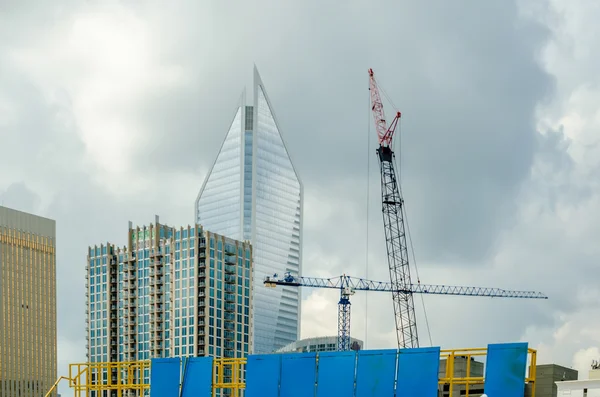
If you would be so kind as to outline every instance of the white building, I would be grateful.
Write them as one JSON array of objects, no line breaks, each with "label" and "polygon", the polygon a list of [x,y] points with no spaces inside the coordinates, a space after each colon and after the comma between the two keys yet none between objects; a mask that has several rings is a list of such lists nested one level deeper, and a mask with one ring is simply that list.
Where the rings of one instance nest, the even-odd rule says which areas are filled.
[{"label": "white building", "polygon": [[589,371],[589,379],[585,380],[561,381],[555,382],[557,386],[557,397],[569,396],[570,397],[600,397],[600,369],[593,369]]},{"label": "white building", "polygon": [[[310,352],[333,351],[337,351],[338,341],[338,336],[324,336],[322,337],[317,337],[307,338],[295,341],[277,350],[277,353],[294,352]],[[362,350],[363,346],[363,341],[350,337],[350,347],[354,350]]]},{"label": "white building", "polygon": [[209,230],[237,240],[250,241],[253,247],[254,259],[253,311],[254,315],[254,353],[270,353],[298,339],[300,327],[300,289],[295,287],[267,288],[262,284],[265,277],[290,272],[294,277],[301,274],[303,187],[286,148],[260,76],[254,68],[254,95],[252,105],[247,107],[244,93],[237,107],[231,125],[216,159],[201,188],[196,201],[196,222]]}]

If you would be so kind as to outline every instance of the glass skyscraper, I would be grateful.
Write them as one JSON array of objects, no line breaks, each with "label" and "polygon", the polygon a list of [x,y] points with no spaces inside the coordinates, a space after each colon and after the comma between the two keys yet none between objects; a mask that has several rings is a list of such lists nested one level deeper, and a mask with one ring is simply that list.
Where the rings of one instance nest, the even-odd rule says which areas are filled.
[{"label": "glass skyscraper", "polygon": [[[250,308],[252,288],[252,248],[250,244],[212,233],[199,226],[175,228],[160,224],[157,217],[155,224],[133,228],[130,224],[127,247],[117,247],[110,243],[88,248],[87,282],[86,287],[87,354],[90,362],[108,362],[145,360],[158,357],[207,356],[234,358],[246,356],[252,350],[252,314]],[[106,373],[96,381],[101,382],[110,375]],[[149,379],[149,373],[144,373],[145,379]]]},{"label": "glass skyscraper", "polygon": [[252,104],[247,106],[245,92],[236,108],[232,123],[214,163],[202,186],[196,201],[196,222],[215,232],[235,239],[251,241],[254,255],[253,307],[254,317],[254,353],[267,353],[272,352],[298,339],[300,328],[300,289],[292,287],[267,288],[263,284],[264,276],[289,272],[295,276],[300,275],[302,259],[302,225],[303,185],[293,165],[283,140],[264,86],[256,68],[254,68],[254,95]]},{"label": "glass skyscraper", "polygon": [[57,378],[56,248],[56,221],[46,218],[0,206],[0,397],[38,397],[46,394]]}]

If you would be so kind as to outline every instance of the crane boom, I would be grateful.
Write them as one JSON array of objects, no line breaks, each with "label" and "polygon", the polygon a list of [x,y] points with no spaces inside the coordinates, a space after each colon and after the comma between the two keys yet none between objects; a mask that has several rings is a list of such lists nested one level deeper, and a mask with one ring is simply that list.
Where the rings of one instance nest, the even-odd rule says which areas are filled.
[{"label": "crane boom", "polygon": [[[278,285],[287,286],[307,287],[336,289],[340,290],[340,299],[338,303],[338,350],[343,351],[350,349],[350,296],[357,291],[397,292],[393,283],[368,280],[344,275],[333,278],[299,277],[295,277],[286,272],[283,278],[279,278],[277,274],[271,277],[267,276],[264,280],[264,286],[273,287]],[[548,299],[548,297],[540,292],[530,291],[505,290],[498,288],[459,286],[417,284],[406,286],[402,293],[411,293],[446,295],[488,297],[538,299]]]},{"label": "crane boom", "polygon": [[404,218],[404,201],[400,193],[394,166],[394,153],[392,149],[392,139],[402,113],[397,112],[393,120],[388,127],[386,123],[384,111],[377,83],[375,79],[373,70],[369,69],[372,110],[379,140],[379,146],[377,150],[380,168],[382,203],[382,208],[387,254],[397,334],[398,347],[414,348],[419,346],[416,319],[411,279]]},{"label": "crane boom", "polygon": [[[370,291],[391,292],[395,291],[392,283],[362,279],[345,275],[333,278],[297,277],[286,274],[281,280],[275,275],[271,277],[267,276],[264,281],[264,284],[306,287],[337,289],[351,288],[356,291]],[[530,291],[509,290],[498,288],[487,287],[457,286],[429,284],[414,284],[407,287],[403,292],[407,292],[424,294],[445,295],[468,296],[510,298],[539,299],[549,299],[546,295],[540,292]]]}]

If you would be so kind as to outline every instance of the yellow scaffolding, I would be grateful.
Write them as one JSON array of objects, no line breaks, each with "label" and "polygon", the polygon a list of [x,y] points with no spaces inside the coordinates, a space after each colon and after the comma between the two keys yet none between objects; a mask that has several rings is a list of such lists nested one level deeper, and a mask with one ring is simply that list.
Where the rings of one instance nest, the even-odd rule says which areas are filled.
[{"label": "yellow scaffolding", "polygon": [[[120,362],[84,363],[69,364],[69,377],[60,377],[45,396],[49,397],[55,390],[62,379],[69,381],[69,387],[74,390],[74,397],[89,397],[91,391],[116,391],[117,397],[126,397],[141,396],[150,389],[150,384],[144,383],[144,373],[149,372],[151,361]],[[440,387],[448,386],[448,397],[453,397],[454,386],[460,385],[465,387],[465,397],[469,397],[470,388],[475,385],[482,385],[486,382],[484,376],[471,376],[473,359],[487,355],[487,348],[467,348],[459,349],[441,350],[440,359],[446,361],[444,375],[440,375],[439,382]],[[220,391],[230,389],[230,397],[241,397],[241,390],[245,389],[245,367],[248,358],[214,358],[212,372],[212,396],[216,397]],[[528,353],[529,370],[525,382],[530,385],[531,396],[535,397],[536,385],[536,369],[537,351],[530,348]],[[466,360],[465,376],[456,376],[456,359]],[[98,397],[102,394],[97,392]]]},{"label": "yellow scaffolding", "polygon": [[[69,364],[69,377],[61,376],[44,397],[49,397],[56,389],[61,380],[68,380],[70,388],[74,389],[74,397],[89,397],[91,391],[116,391],[118,397],[130,396],[141,396],[150,388],[150,384],[144,382],[144,372],[151,368],[151,361],[121,362],[94,362]],[[244,370],[247,358],[215,358],[213,362],[212,387],[212,395],[216,396],[218,390],[229,389],[231,397],[239,397],[241,390],[245,388]],[[102,395],[98,392],[97,396]]]},{"label": "yellow scaffolding", "polygon": [[[476,385],[482,385],[486,382],[484,376],[471,376],[471,364],[475,357],[482,357],[487,355],[487,348],[467,348],[463,349],[457,349],[441,350],[440,359],[446,360],[446,364],[444,376],[439,378],[439,386],[449,386],[448,397],[453,397],[453,390],[455,385],[461,385],[465,387],[465,397],[469,397],[470,387]],[[525,380],[526,383],[531,385],[531,397],[535,397],[536,375],[536,370],[537,350],[528,348],[529,366],[529,370]],[[466,361],[466,365],[465,376],[456,376],[456,368],[455,366],[457,357]]]},{"label": "yellow scaffolding", "polygon": [[244,377],[245,371],[245,366],[247,362],[247,358],[215,358],[213,361],[212,396],[216,397],[218,390],[230,389],[230,397],[240,397],[240,391],[245,388],[245,381]]}]

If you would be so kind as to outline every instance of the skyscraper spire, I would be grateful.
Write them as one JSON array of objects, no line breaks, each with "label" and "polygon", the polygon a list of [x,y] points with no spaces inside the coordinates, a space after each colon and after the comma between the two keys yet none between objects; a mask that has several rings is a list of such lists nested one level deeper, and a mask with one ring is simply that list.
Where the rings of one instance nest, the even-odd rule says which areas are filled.
[{"label": "skyscraper spire", "polygon": [[196,221],[215,232],[234,238],[251,240],[253,246],[254,260],[254,346],[256,354],[270,352],[298,339],[300,327],[300,291],[293,288],[267,289],[262,282],[265,276],[289,271],[294,275],[299,275],[301,270],[303,186],[282,137],[275,115],[256,65],[254,65],[254,88],[252,105],[246,105],[245,98],[238,105],[231,125],[215,161],[199,193],[196,203]]}]

